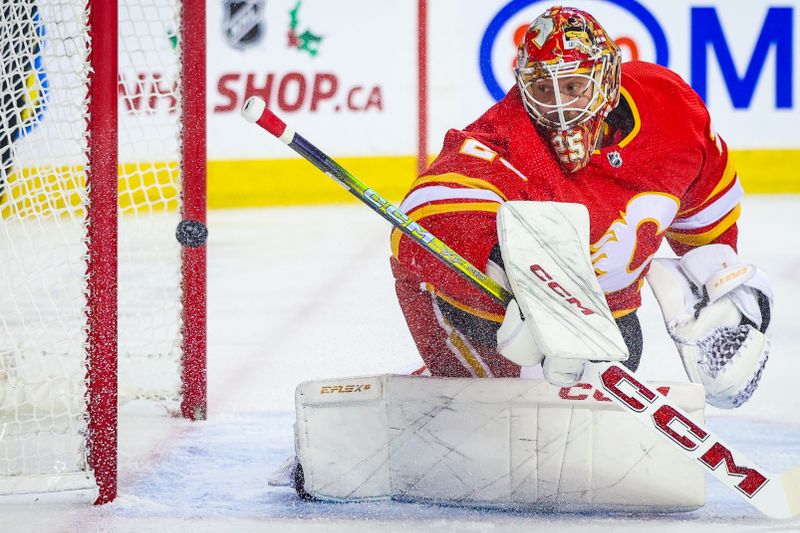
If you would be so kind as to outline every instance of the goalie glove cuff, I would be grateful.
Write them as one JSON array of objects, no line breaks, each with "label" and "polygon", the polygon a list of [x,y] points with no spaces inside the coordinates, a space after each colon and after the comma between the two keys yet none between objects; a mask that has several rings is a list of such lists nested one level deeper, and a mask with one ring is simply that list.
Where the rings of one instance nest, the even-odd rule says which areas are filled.
[{"label": "goalie glove cuff", "polygon": [[702,307],[714,303],[727,296],[734,302],[741,313],[762,332],[765,332],[769,322],[772,293],[766,274],[754,265],[743,262],[730,246],[719,244],[713,244],[696,248],[677,260],[680,268],[697,300],[694,304],[696,319]]},{"label": "goalie glove cuff", "polygon": [[703,292],[709,302],[714,302],[743,284],[755,274],[755,266],[742,262],[734,250],[729,246],[721,244],[712,244],[693,249],[679,259],[680,268],[689,281]]}]

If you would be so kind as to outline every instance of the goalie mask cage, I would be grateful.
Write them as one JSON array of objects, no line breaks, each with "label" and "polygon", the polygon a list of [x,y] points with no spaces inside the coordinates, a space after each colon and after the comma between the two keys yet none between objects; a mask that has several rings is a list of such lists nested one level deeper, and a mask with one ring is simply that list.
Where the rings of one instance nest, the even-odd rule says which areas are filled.
[{"label": "goalie mask cage", "polygon": [[[117,440],[117,405],[131,399],[153,399],[177,410],[190,419],[205,418],[205,0],[75,0],[8,0],[0,7],[2,102],[0,113],[0,444],[0,494],[96,489],[98,504],[110,501],[116,496]],[[180,220],[198,221],[187,235],[183,247],[175,237]]]}]

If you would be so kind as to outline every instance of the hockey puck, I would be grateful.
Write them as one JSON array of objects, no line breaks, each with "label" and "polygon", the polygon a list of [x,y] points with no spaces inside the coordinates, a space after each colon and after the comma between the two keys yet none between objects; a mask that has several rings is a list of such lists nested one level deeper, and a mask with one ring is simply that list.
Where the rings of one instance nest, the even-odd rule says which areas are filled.
[{"label": "hockey puck", "polygon": [[187,247],[196,248],[205,246],[208,235],[208,231],[206,226],[201,222],[193,220],[183,220],[178,225],[176,231],[176,238],[180,244]]}]

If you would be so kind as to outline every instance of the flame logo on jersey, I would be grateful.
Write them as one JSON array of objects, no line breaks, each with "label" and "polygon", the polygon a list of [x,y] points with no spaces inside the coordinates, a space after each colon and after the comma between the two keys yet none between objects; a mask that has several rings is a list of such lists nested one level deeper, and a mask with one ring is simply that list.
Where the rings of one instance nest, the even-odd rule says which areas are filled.
[{"label": "flame logo on jersey", "polygon": [[621,213],[621,217],[615,220],[601,237],[590,246],[592,260],[601,288],[607,293],[624,289],[636,281],[647,266],[659,246],[652,243],[643,250],[640,241],[640,228],[648,223],[654,224],[655,232],[647,232],[659,240],[674,219],[679,209],[680,203],[676,197],[663,193],[648,192],[636,195],[628,203],[625,211]]}]

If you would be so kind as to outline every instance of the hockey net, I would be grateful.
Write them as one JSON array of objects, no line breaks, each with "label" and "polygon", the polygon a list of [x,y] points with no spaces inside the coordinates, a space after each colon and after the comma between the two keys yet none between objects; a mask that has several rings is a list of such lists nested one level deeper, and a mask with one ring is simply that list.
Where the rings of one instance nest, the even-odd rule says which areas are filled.
[{"label": "hockey net", "polygon": [[[121,2],[118,8],[103,0],[16,0],[0,7],[2,102],[0,122],[0,464],[0,494],[99,488],[99,501],[110,501],[116,493],[116,404],[136,399],[154,400],[193,419],[205,418],[204,246],[184,247],[176,240],[176,228],[182,218],[205,222],[204,134],[189,135],[204,123],[203,48],[189,50],[188,43],[203,41],[203,2],[192,0],[142,0]],[[200,18],[188,32],[184,15]],[[196,76],[186,81],[187,60]],[[114,24],[118,27],[118,40],[113,39]],[[183,165],[188,153],[193,162]]]}]

